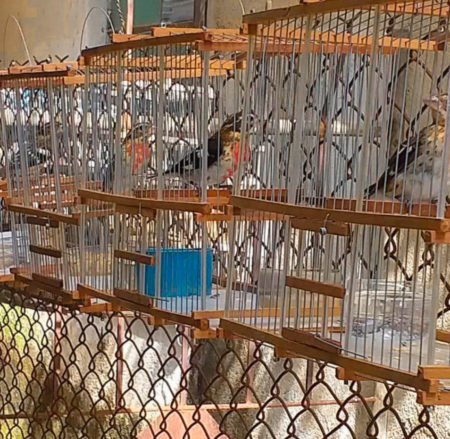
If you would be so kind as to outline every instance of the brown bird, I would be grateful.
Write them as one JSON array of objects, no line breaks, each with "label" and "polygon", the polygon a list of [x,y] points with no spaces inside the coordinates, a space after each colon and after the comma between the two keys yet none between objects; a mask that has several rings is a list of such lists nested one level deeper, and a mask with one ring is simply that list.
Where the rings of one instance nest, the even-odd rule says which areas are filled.
[{"label": "brown bird", "polygon": [[[432,116],[433,122],[403,144],[401,148],[389,159],[386,171],[379,177],[378,181],[370,186],[366,191],[366,197],[378,199],[387,198],[403,199],[409,203],[416,201],[436,201],[439,195],[443,162],[443,155],[447,101],[447,94],[424,99],[424,103],[430,107]],[[446,179],[446,197],[450,192],[450,174],[447,168]]]},{"label": "brown bird", "polygon": [[[145,175],[151,158],[151,147],[155,140],[154,131],[153,127],[150,123],[135,125],[127,134],[122,144],[120,177],[119,188],[124,191],[135,187],[138,179]],[[112,159],[107,162],[104,169],[102,178],[103,182],[103,190],[107,192],[111,192],[116,174],[116,157],[113,155]]]},{"label": "brown bird", "polygon": [[[206,181],[207,185],[222,185],[227,179],[232,177],[238,166],[241,134],[242,118],[242,112],[229,116],[219,130],[209,137],[207,147],[207,164]],[[182,159],[165,171],[165,175],[179,177],[197,186],[201,185],[202,175],[202,148],[198,148],[185,155]],[[245,143],[245,149],[242,155],[242,159],[246,161],[250,159],[250,149],[247,141]],[[250,129],[254,121],[254,116],[249,114],[250,124]]]}]

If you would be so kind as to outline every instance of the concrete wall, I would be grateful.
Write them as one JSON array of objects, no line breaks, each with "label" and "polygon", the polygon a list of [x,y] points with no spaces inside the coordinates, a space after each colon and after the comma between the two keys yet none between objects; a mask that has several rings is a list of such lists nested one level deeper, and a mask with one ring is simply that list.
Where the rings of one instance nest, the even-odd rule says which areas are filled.
[{"label": "concrete wall", "polygon": [[[77,58],[79,54],[81,32],[84,20],[92,6],[96,6],[108,9],[111,0],[0,0],[0,57],[2,67],[7,66],[13,58],[20,62],[28,59],[17,27],[13,19],[9,19],[5,38],[4,31],[9,15],[15,15],[22,26],[31,56],[35,55],[39,59],[46,58],[49,54],[63,56],[68,55],[73,59]],[[107,33],[108,29],[105,15],[100,10],[94,10],[89,17],[83,39],[83,46],[94,46],[103,44],[109,40]]]},{"label": "concrete wall", "polygon": [[265,10],[268,4],[269,9],[295,5],[300,4],[299,0],[217,0],[208,0],[207,9],[207,26],[210,27],[226,28],[239,27],[242,23],[242,6],[243,6],[245,13],[248,14],[253,11],[255,12]]}]

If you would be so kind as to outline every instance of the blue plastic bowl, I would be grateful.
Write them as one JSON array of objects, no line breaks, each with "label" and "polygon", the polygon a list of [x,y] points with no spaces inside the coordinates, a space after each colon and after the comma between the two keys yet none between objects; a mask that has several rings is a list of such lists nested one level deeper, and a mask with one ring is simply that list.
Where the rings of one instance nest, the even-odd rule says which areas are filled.
[{"label": "blue plastic bowl", "polygon": [[[189,249],[161,248],[161,297],[181,297],[201,295],[202,288],[201,265],[202,249]],[[155,296],[155,280],[156,266],[145,266],[145,280],[144,293],[149,296]],[[206,291],[207,295],[211,295],[212,285],[212,249],[208,247],[206,261]],[[149,248],[146,255],[151,255],[156,257],[156,248]],[[137,277],[140,292],[139,264],[137,264]]]}]

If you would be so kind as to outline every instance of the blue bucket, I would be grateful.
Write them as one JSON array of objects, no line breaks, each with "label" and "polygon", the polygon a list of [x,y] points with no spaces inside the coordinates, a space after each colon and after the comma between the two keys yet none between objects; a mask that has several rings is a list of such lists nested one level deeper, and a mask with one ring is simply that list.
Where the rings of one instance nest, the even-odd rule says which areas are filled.
[{"label": "blue bucket", "polygon": [[[201,295],[202,287],[201,267],[202,249],[191,249],[161,248],[161,297],[181,297]],[[155,296],[155,280],[156,266],[145,266],[145,282],[144,293],[149,296]],[[206,258],[206,293],[210,296],[212,289],[212,249],[208,247]],[[146,254],[156,257],[156,248],[149,248]],[[137,264],[137,277],[139,285],[139,264]]]}]

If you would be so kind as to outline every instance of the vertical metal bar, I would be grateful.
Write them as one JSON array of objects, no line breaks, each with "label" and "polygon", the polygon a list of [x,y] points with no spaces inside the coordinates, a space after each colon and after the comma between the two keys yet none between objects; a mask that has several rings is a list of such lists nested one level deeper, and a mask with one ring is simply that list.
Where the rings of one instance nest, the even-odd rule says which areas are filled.
[{"label": "vertical metal bar", "polygon": [[[56,207],[58,212],[62,212],[61,187],[61,179],[59,165],[60,162],[59,157],[58,145],[55,121],[56,116],[54,104],[54,89],[51,79],[47,79],[46,83],[47,87],[50,118],[50,138],[54,164],[53,169],[55,185],[55,189]],[[67,248],[65,238],[65,229],[66,225],[60,221],[58,228],[59,234],[59,244],[61,247],[63,257],[61,259],[61,271],[63,274],[63,280],[64,284],[68,289],[69,281],[67,253]]]},{"label": "vertical metal bar", "polygon": [[[88,153],[87,130],[88,104],[90,81],[90,68],[88,64],[85,68],[85,80],[83,90],[82,106],[83,110],[82,128],[82,132],[81,177],[80,187],[85,188],[86,186],[87,172],[88,160],[87,162]],[[85,241],[86,237],[86,214],[87,206],[82,203],[80,214],[79,240],[80,250],[80,283],[86,283],[86,266],[87,262]]]},{"label": "vertical metal bar", "polygon": [[[4,93],[0,93],[0,120],[2,135],[2,142],[4,146],[4,152],[7,184],[8,194],[11,198],[13,195],[13,183],[10,172],[8,160],[8,139],[6,131],[5,99]],[[14,266],[19,267],[19,239],[17,235],[16,227],[16,215],[13,213],[10,214],[11,228],[11,233],[13,253]]]},{"label": "vertical metal bar", "polygon": [[[163,198],[164,177],[163,174],[164,147],[163,142],[163,124],[165,104],[165,59],[164,61],[165,46],[158,46],[159,70],[159,93],[157,93],[158,106],[157,111],[156,138],[157,193],[159,199]],[[161,210],[157,210],[156,215],[156,242],[155,275],[155,297],[160,299],[161,287],[161,250],[163,213]]]},{"label": "vertical metal bar", "polygon": [[[117,86],[116,107],[116,120],[114,142],[114,155],[115,159],[114,164],[113,183],[112,185],[114,193],[121,193],[120,188],[123,183],[122,174],[123,168],[122,145],[121,141],[122,121],[122,103],[123,98],[122,79],[122,66],[121,64],[123,52],[119,51],[116,56],[117,70],[116,82]],[[118,259],[114,258],[113,251],[119,248],[120,239],[120,235],[123,228],[121,226],[121,214],[114,213],[114,225],[112,249],[112,255],[111,253],[113,271],[112,274],[112,288],[114,288],[117,284],[119,276],[119,267],[120,267]],[[108,245],[106,242],[106,249]]]},{"label": "vertical metal bar", "polygon": [[24,142],[22,129],[23,130],[21,117],[22,111],[22,103],[19,84],[16,84],[15,90],[16,94],[17,116],[16,114],[17,131],[17,135],[18,139],[20,160],[21,164],[20,168],[22,172],[22,181],[24,193],[24,205],[29,206],[30,204],[30,190],[28,169],[27,162],[27,158],[25,152],[26,146]]},{"label": "vertical metal bar", "polygon": [[[356,204],[356,209],[361,211],[363,204],[364,187],[367,180],[367,172],[370,153],[369,148],[369,138],[373,121],[374,99],[375,88],[374,86],[376,66],[376,57],[378,50],[378,43],[380,28],[380,7],[378,4],[375,9],[370,60],[370,65],[367,86],[368,91],[365,104],[364,122],[361,151],[361,156],[359,160],[359,166],[355,188]],[[362,237],[363,229],[357,225],[354,228],[354,236],[351,251],[350,276],[349,283],[345,300],[344,308],[346,324],[346,328],[344,340],[344,349],[348,350],[350,342],[352,324],[353,306],[355,291],[357,284],[356,267],[358,259],[358,243]]]},{"label": "vertical metal bar", "polygon": [[[241,128],[241,133],[238,164],[233,180],[233,195],[240,195],[240,185],[242,177],[243,159],[243,152],[245,148],[246,136],[246,124],[250,103],[250,88],[253,72],[253,56],[256,40],[256,36],[250,32],[248,40],[247,65],[247,69],[245,85],[245,90],[243,108]],[[232,250],[235,246],[236,230],[237,221],[233,218],[228,222],[229,237],[229,241],[228,245],[229,251],[228,266],[226,284],[226,290],[224,315],[227,316],[230,308],[233,284],[233,280],[235,276],[234,256]]]},{"label": "vertical metal bar", "polygon": [[[298,60],[300,76],[295,87],[295,99],[294,120],[296,121],[293,138],[293,147],[290,156],[288,166],[286,187],[287,193],[287,202],[291,204],[295,203],[300,174],[300,168],[298,164],[301,163],[301,149],[296,145],[301,145],[304,128],[305,110],[307,95],[307,88],[308,72],[310,68],[311,56],[310,58],[311,28],[312,16],[307,16],[306,21],[304,45],[305,49],[303,53],[299,55]],[[289,263],[291,235],[291,229],[290,222],[286,221],[285,225],[286,229],[285,234],[285,245],[284,266],[281,275],[285,277],[289,274]],[[286,316],[287,290],[286,287],[282,293],[280,319],[280,330],[285,324]]]},{"label": "vertical metal bar", "polygon": [[[18,144],[19,148],[20,166],[23,190],[23,201],[25,206],[31,206],[30,193],[30,185],[27,158],[25,154],[26,146],[23,136],[23,129],[21,117],[22,113],[22,103],[20,82],[15,82],[15,90],[17,113],[16,112],[17,135]],[[22,231],[27,227],[28,227],[31,244],[39,244],[34,226],[30,225],[23,225]],[[36,254],[31,253],[31,266],[33,271],[36,272],[39,265],[39,260]]]},{"label": "vertical metal bar", "polygon": [[[208,98],[209,86],[209,68],[210,52],[206,50],[203,54],[202,89],[201,137],[202,149],[201,199],[203,203],[207,201],[207,188],[208,154],[208,125],[209,115],[208,106],[209,102]],[[207,286],[207,249],[208,243],[207,224],[204,220],[201,227],[202,233],[201,268],[201,306],[202,310],[206,310]]]},{"label": "vertical metal bar", "polygon": [[[427,365],[434,365],[436,345],[436,339],[437,317],[439,309],[440,291],[440,282],[442,251],[443,244],[435,244],[435,257],[432,278],[432,294],[431,298],[429,336],[427,351]],[[437,209],[437,218],[445,218],[447,190],[447,182],[449,178],[448,171],[450,163],[450,98],[447,102],[444,141],[442,156],[442,165],[440,181],[439,195]],[[450,84],[450,75],[446,89],[449,90]]]}]

